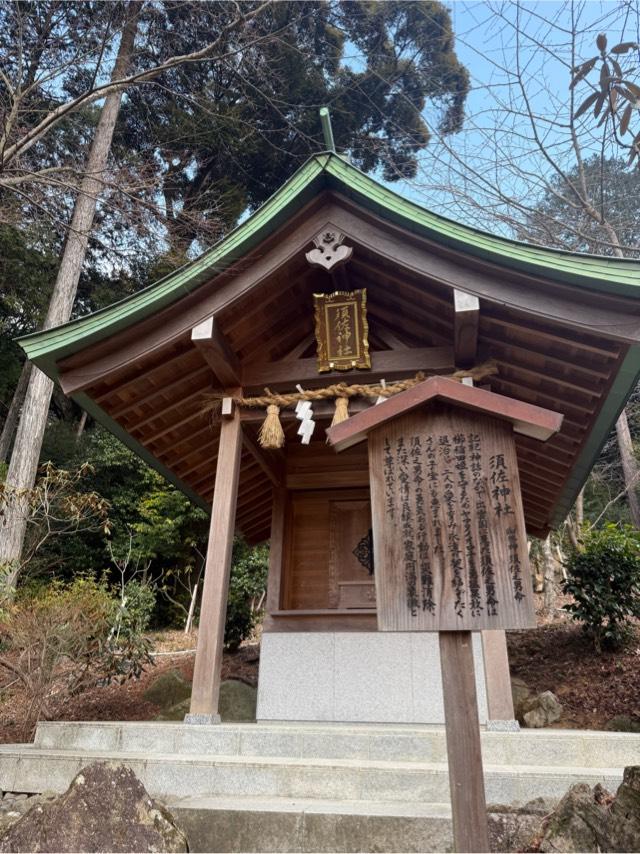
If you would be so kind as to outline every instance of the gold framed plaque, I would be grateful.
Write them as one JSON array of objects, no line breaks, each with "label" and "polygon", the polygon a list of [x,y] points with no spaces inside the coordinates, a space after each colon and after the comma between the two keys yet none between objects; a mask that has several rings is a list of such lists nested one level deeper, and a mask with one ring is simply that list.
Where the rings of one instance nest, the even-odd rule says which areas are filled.
[{"label": "gold framed plaque", "polygon": [[366,289],[359,289],[351,292],[339,291],[329,294],[314,294],[315,322],[315,331],[317,346],[318,372],[341,371],[356,369],[370,369],[371,365],[368,340],[368,325],[366,311]]}]

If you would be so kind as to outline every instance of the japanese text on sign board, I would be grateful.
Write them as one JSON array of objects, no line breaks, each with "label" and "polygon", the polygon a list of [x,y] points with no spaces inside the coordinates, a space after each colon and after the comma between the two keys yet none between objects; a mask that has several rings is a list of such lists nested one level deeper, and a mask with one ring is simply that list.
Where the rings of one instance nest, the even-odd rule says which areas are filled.
[{"label": "japanese text on sign board", "polygon": [[530,624],[530,604],[526,589],[528,565],[521,507],[512,434],[501,425],[487,434],[481,422],[475,430],[473,418],[459,419],[460,430],[425,429],[387,430],[380,437],[380,493],[371,497],[383,507],[376,556],[376,571],[394,577],[388,588],[397,613],[402,594],[406,624],[434,630],[444,621],[443,630],[467,627],[501,627],[503,618],[512,627]]}]

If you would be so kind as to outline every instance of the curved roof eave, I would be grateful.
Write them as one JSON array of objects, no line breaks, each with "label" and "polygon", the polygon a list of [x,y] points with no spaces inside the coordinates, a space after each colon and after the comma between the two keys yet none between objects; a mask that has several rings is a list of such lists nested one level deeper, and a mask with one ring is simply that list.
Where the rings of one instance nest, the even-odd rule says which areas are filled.
[{"label": "curved roof eave", "polygon": [[20,343],[29,358],[50,376],[57,377],[56,362],[153,314],[191,291],[250,251],[322,190],[328,188],[339,192],[380,216],[416,234],[507,268],[522,270],[544,278],[568,283],[609,294],[636,295],[640,282],[640,263],[632,260],[580,254],[534,246],[483,232],[433,213],[389,190],[334,153],[322,153],[312,157],[266,202],[253,214],[201,257],[140,291],[106,308],[45,331],[34,333],[20,339]]}]

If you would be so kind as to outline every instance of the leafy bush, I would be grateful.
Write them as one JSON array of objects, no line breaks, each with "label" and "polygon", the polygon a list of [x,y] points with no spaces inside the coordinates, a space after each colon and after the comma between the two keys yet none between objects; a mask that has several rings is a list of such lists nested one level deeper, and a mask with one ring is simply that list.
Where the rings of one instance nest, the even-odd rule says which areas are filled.
[{"label": "leafy bush", "polygon": [[145,636],[154,610],[156,598],[155,590],[149,584],[133,579],[124,584],[119,602],[113,610],[109,638],[109,649],[112,663],[107,668],[107,678],[127,678],[131,676],[138,677],[149,660],[150,642]]},{"label": "leafy bush", "polygon": [[236,649],[242,641],[250,636],[261,615],[260,603],[266,588],[268,564],[268,549],[264,546],[252,548],[243,540],[238,538],[234,543],[225,629],[225,645],[230,649]]},{"label": "leafy bush", "polygon": [[13,602],[6,604],[0,616],[0,670],[9,676],[9,681],[20,684],[26,696],[23,724],[27,736],[37,720],[50,714],[49,704],[52,696],[69,697],[89,687],[116,679],[122,680],[138,675],[149,660],[148,643],[141,633],[148,618],[149,609],[148,594],[140,590],[133,593],[132,600],[139,599],[137,605],[129,610],[114,598],[105,581],[89,577],[78,577],[69,583],[54,580],[45,586],[25,588],[20,591]]},{"label": "leafy bush", "polygon": [[0,666],[22,685],[26,694],[25,723],[31,726],[40,716],[48,716],[48,703],[54,687],[61,692],[72,694],[81,689],[87,679],[93,661],[102,657],[109,632],[113,602],[105,586],[92,579],[79,578],[70,585],[54,582],[35,591],[23,591],[12,604],[5,607],[0,624],[0,634],[3,644]]},{"label": "leafy bush", "polygon": [[628,637],[630,630],[629,619],[640,616],[640,531],[633,527],[610,524],[600,529],[587,530],[583,540],[583,550],[572,554],[566,563],[567,578],[563,586],[563,592],[573,597],[573,602],[564,606],[574,620],[582,622],[585,629],[592,637],[597,651],[601,651],[604,644],[613,647],[621,645]]}]

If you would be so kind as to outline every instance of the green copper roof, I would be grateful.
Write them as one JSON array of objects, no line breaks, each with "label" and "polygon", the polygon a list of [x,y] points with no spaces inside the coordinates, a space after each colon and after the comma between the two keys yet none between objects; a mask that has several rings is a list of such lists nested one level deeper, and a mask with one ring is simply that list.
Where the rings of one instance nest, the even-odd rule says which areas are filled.
[{"label": "green copper roof", "polygon": [[[538,277],[602,293],[640,297],[640,263],[633,260],[584,255],[532,246],[486,233],[437,215],[387,189],[336,154],[330,152],[313,156],[256,212],[200,258],[139,292],[107,308],[52,329],[23,337],[20,342],[28,357],[53,379],[58,377],[57,361],[154,314],[212,278],[245,255],[288,220],[323,190],[335,190],[384,219],[418,235],[506,268],[523,271]],[[558,524],[570,509],[617,417],[640,374],[640,347],[631,346],[585,446],[579,456],[554,510],[554,523]],[[203,501],[83,393],[74,398],[99,421],[200,505]]]},{"label": "green copper roof", "polygon": [[638,295],[640,285],[640,263],[631,260],[577,254],[532,246],[488,234],[437,215],[387,189],[336,154],[326,153],[313,156],[256,212],[200,258],[139,292],[107,308],[52,329],[23,337],[20,342],[27,355],[52,377],[57,376],[56,361],[147,317],[175,301],[243,256],[291,217],[323,189],[335,190],[374,212],[412,232],[508,268],[526,271],[538,276],[612,294]]}]

